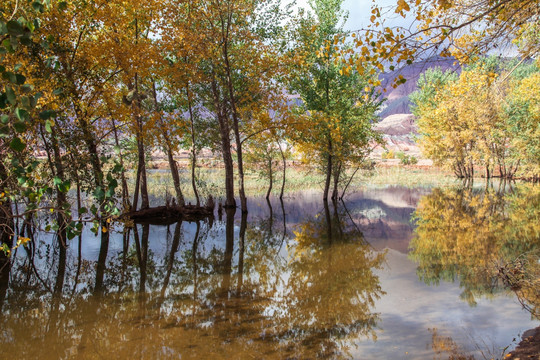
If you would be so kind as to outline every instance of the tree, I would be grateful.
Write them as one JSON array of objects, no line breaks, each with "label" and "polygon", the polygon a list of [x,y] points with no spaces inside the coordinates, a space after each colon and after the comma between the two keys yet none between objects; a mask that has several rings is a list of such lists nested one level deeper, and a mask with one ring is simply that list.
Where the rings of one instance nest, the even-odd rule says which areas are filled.
[{"label": "tree", "polygon": [[[396,6],[390,12],[377,5],[372,6],[371,24],[365,29],[358,30],[355,44],[361,54],[356,63],[362,65],[369,61],[373,66],[382,70],[387,66],[391,70],[405,64],[409,64],[415,59],[438,55],[454,55],[462,64],[474,61],[491,49],[508,49],[513,43],[519,45],[521,57],[534,57],[540,49],[538,38],[538,23],[540,12],[536,1],[524,0],[482,1],[473,2],[466,0],[449,1],[445,0],[396,0]],[[385,26],[385,16],[391,15],[392,12],[411,20],[412,24],[407,26]],[[398,78],[394,85],[402,83],[405,79]]]},{"label": "tree", "polygon": [[514,82],[508,96],[508,101],[505,108],[507,119],[506,129],[511,137],[511,143],[510,154],[515,162],[519,162],[520,166],[519,174],[535,181],[540,181],[540,126],[537,125],[540,123],[540,90],[539,86],[540,82],[540,72],[536,71],[524,78]]},{"label": "tree", "polygon": [[[475,166],[485,166],[487,178],[496,175],[505,178],[513,178],[521,163],[529,165],[528,176],[534,178],[538,147],[535,135],[537,122],[530,111],[531,100],[534,96],[534,75],[525,75],[531,71],[530,65],[509,63],[493,58],[485,58],[463,69],[459,77],[449,72],[444,73],[438,69],[427,71],[418,82],[419,90],[411,95],[414,113],[418,119],[419,130],[421,134],[420,143],[425,155],[433,159],[437,163],[451,168],[458,178],[473,178],[475,171]],[[531,94],[532,98],[525,95]]]},{"label": "tree", "polygon": [[295,35],[297,42],[291,51],[295,60],[292,68],[289,85],[291,92],[299,94],[303,103],[300,108],[302,113],[298,120],[296,142],[300,150],[311,157],[315,154],[320,167],[326,176],[324,187],[323,199],[328,200],[332,176],[334,180],[333,198],[338,199],[338,184],[349,163],[361,163],[370,151],[370,143],[382,141],[371,128],[376,118],[375,114],[380,105],[368,83],[370,76],[350,67],[357,60],[356,55],[350,54],[347,60],[341,56],[341,52],[337,45],[337,37],[342,36],[342,30],[339,22],[345,18],[341,7],[342,1],[314,0],[311,4],[315,17],[309,15],[299,19],[299,25]]},{"label": "tree", "polygon": [[253,126],[261,121],[253,115],[260,109],[270,111],[272,102],[277,93],[275,79],[281,68],[278,49],[269,45],[279,33],[278,29],[283,13],[279,6],[279,1],[262,1],[252,2],[241,0],[232,0],[217,2],[213,0],[204,0],[197,8],[197,28],[201,43],[205,43],[205,51],[199,59],[202,77],[200,94],[203,98],[203,105],[215,114],[221,140],[221,150],[225,166],[226,177],[225,181],[226,195],[225,206],[236,207],[234,195],[234,172],[231,142],[231,138],[234,139],[238,169],[239,191],[242,211],[247,212],[247,206],[244,181],[243,141]]}]

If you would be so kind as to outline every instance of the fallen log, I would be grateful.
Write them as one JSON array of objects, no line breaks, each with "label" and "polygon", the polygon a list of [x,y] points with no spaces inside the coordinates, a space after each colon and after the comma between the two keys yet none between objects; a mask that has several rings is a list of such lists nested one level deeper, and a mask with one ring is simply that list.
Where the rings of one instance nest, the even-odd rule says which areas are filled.
[{"label": "fallen log", "polygon": [[214,216],[213,211],[213,206],[183,205],[185,206],[161,206],[128,212],[123,214],[120,218],[132,220],[135,223],[157,225],[165,225],[174,223],[180,221],[196,221],[205,219]]}]

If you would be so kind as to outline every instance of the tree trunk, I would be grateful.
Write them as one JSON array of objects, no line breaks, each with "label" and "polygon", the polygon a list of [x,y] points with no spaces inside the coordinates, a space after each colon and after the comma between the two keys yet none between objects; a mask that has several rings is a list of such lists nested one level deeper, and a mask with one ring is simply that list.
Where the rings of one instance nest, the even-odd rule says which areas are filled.
[{"label": "tree trunk", "polygon": [[236,210],[235,208],[231,208],[226,210],[226,234],[225,241],[226,239],[225,250],[221,272],[223,279],[221,286],[220,292],[222,297],[227,297],[230,290],[230,286],[232,267],[232,261],[234,246],[234,217]]},{"label": "tree trunk", "polygon": [[241,223],[239,233],[239,245],[238,273],[237,294],[242,294],[243,280],[244,264],[245,242],[245,235],[247,227],[247,212],[242,212],[241,219]]},{"label": "tree trunk", "polygon": [[[144,144],[142,139],[142,135],[140,132],[137,137],[138,137],[137,141],[138,159],[138,171],[140,178],[140,183],[141,205],[141,209],[145,209],[149,208],[149,200],[147,184],[146,168],[145,159],[145,151]],[[142,129],[139,130],[142,132]]]},{"label": "tree trunk", "polygon": [[192,147],[191,148],[191,178],[192,186],[196,200],[196,205],[200,207],[200,199],[196,185],[195,172],[197,160],[196,154],[197,156],[195,141],[194,115],[191,104],[191,99],[189,89],[189,82],[186,86],[186,92],[188,103],[188,109],[190,118],[191,132]]},{"label": "tree trunk", "polygon": [[185,205],[185,200],[183,194],[181,190],[179,172],[177,164],[173,157],[173,154],[171,148],[167,146],[167,153],[169,165],[173,179],[174,186],[176,194],[176,198],[178,205],[183,206]]},{"label": "tree trunk", "polygon": [[120,149],[120,145],[118,135],[117,128],[114,120],[111,116],[115,140],[115,143],[119,150],[119,154],[120,164],[122,167],[121,177],[122,193],[122,199],[124,210],[131,208],[129,192],[129,188],[128,188],[123,159],[123,155]]},{"label": "tree trunk", "polygon": [[326,169],[326,177],[324,189],[323,198],[324,201],[328,201],[329,190],[330,186],[333,167],[332,160],[332,143],[331,139],[328,139],[328,151]]},{"label": "tree trunk", "polygon": [[[6,244],[10,250],[13,246],[14,240],[14,222],[11,201],[6,197],[0,204],[0,246]],[[5,255],[3,251],[0,251],[0,310],[1,310],[7,291],[9,283],[9,278],[11,267],[11,262],[9,257]],[[5,184],[7,180],[7,171],[4,165],[5,155],[0,162],[0,184]],[[1,192],[5,192],[4,188]]]},{"label": "tree trunk", "polygon": [[216,79],[214,78],[211,83],[214,103],[216,112],[216,116],[219,124],[223,159],[225,168],[225,181],[226,195],[225,208],[236,208],[236,202],[234,196],[234,171],[232,157],[231,153],[230,134],[229,120],[223,108],[221,103],[219,91],[217,87]]},{"label": "tree trunk", "polygon": [[333,175],[334,175],[334,180],[332,196],[332,200],[338,200],[339,195],[338,192],[339,180],[341,172],[342,167],[342,163],[343,162],[339,161]]},{"label": "tree trunk", "polygon": [[281,145],[278,140],[278,145],[282,159],[283,169],[283,173],[282,184],[279,198],[282,199],[283,199],[284,190],[286,181],[286,160],[285,155],[282,149]]},{"label": "tree trunk", "polygon": [[269,186],[266,195],[266,199],[268,200],[270,196],[273,185],[273,177],[272,160],[271,157],[268,161],[268,167],[267,167],[269,178]]},{"label": "tree trunk", "polygon": [[[57,235],[57,240],[59,248],[59,263],[57,277],[54,290],[54,294],[61,294],[64,282],[64,278],[67,252],[67,227],[69,221],[64,209],[69,206],[65,192],[57,186],[56,192],[57,196],[57,222],[58,226]],[[54,128],[52,130],[51,138],[54,155],[54,163],[57,177],[62,181],[65,181],[65,173],[58,143]]]},{"label": "tree trunk", "polygon": [[103,284],[106,267],[106,261],[108,252],[109,242],[109,234],[108,230],[104,231],[102,230],[101,234],[101,238],[100,249],[96,269],[96,278],[95,282],[94,293],[99,295],[103,292],[104,288]]},{"label": "tree trunk", "polygon": [[[230,26],[231,18],[229,13],[226,33],[224,34],[223,45],[223,55],[225,66],[229,99],[233,121],[233,129],[235,137],[237,155],[239,178],[239,192],[242,212],[247,212],[247,201],[245,193],[243,161],[242,144],[239,127],[239,117],[237,112],[235,95],[234,94],[234,88],[231,73],[231,68],[229,60],[228,47],[228,31]],[[222,30],[224,25],[222,22]]]},{"label": "tree trunk", "polygon": [[154,105],[154,109],[155,113],[159,115],[159,123],[161,131],[162,136],[164,140],[165,145],[165,149],[168,157],[169,166],[173,180],[174,188],[175,188],[176,198],[178,205],[184,206],[185,202],[183,194],[181,190],[179,173],[178,171],[178,167],[173,155],[172,143],[167,133],[167,129],[159,112],[159,106],[157,98],[156,84],[153,80],[152,85]]}]

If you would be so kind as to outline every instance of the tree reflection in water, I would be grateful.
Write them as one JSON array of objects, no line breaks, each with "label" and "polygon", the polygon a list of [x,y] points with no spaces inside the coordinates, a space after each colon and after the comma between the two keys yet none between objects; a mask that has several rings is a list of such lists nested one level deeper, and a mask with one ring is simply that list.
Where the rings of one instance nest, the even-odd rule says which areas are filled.
[{"label": "tree reflection in water", "polygon": [[[326,204],[321,212],[297,225],[292,236],[285,222],[285,207],[281,202],[281,220],[269,204],[268,217],[249,223],[246,214],[239,214],[240,226],[235,223],[235,210],[227,210],[224,222],[177,223],[166,229],[166,239],[154,239],[152,225],[139,225],[122,231],[122,247],[118,253],[110,253],[109,237],[101,240],[98,260],[94,263],[69,253],[64,260],[57,249],[44,244],[36,252],[35,259],[40,278],[31,270],[30,259],[20,256],[13,267],[0,318],[2,333],[0,345],[5,353],[17,354],[17,358],[159,358],[250,358],[254,357],[285,358],[347,357],[349,349],[360,336],[374,338],[378,315],[373,313],[374,302],[383,295],[378,277],[372,272],[382,266],[384,255],[373,251],[347,215],[343,204]],[[166,249],[157,257],[154,252],[156,241],[166,243]]]},{"label": "tree reflection in water", "polygon": [[418,276],[428,284],[437,284],[440,280],[447,281],[459,280],[463,290],[461,297],[474,306],[478,296],[492,296],[497,292],[513,290],[523,304],[537,319],[540,315],[540,187],[532,185],[522,185],[509,192],[495,191],[489,188],[483,191],[466,188],[435,189],[432,193],[421,199],[415,214],[417,225],[414,237],[410,244],[410,257],[418,263]]}]

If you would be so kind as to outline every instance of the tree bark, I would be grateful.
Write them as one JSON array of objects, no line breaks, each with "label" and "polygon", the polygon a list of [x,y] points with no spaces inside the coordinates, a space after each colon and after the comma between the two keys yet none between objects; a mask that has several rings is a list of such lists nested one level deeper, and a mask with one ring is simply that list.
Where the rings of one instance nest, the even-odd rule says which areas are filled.
[{"label": "tree bark", "polygon": [[226,195],[225,208],[236,208],[236,202],[234,196],[234,170],[231,152],[229,120],[226,113],[222,107],[222,105],[216,79],[214,78],[211,83],[216,116],[219,124],[223,159],[225,168],[225,181]]},{"label": "tree bark", "polygon": [[333,167],[332,160],[332,142],[330,138],[328,140],[328,151],[326,169],[326,177],[324,189],[323,198],[324,201],[328,201],[329,190],[330,186]]},{"label": "tree bark", "polygon": [[339,178],[341,173],[342,163],[343,162],[339,161],[333,175],[334,176],[334,180],[332,196],[332,200],[338,200],[339,194],[338,195]]},{"label": "tree bark", "polygon": [[167,155],[170,169],[176,194],[176,199],[179,206],[184,206],[185,202],[183,194],[181,190],[180,180],[177,163],[174,159],[172,146],[172,142],[167,134],[167,130],[160,113],[159,112],[159,105],[157,99],[157,93],[155,81],[153,81],[152,84],[154,104],[154,110],[159,116],[159,124],[161,129],[161,133],[165,143],[165,148]]},{"label": "tree bark", "polygon": [[195,142],[194,116],[192,107],[191,103],[191,99],[189,89],[189,82],[186,86],[186,92],[188,104],[188,109],[190,118],[191,132],[192,147],[191,148],[191,178],[192,186],[196,200],[196,205],[200,207],[200,198],[198,192],[197,186],[196,185],[195,172],[197,160],[197,154]]},{"label": "tree bark", "polygon": [[268,200],[270,196],[273,185],[273,175],[272,162],[272,158],[270,157],[268,161],[268,167],[267,167],[269,178],[269,186],[266,195],[266,199]]},{"label": "tree bark", "polygon": [[111,117],[116,145],[119,149],[119,154],[120,164],[122,167],[121,177],[122,191],[122,198],[124,210],[131,208],[129,192],[129,189],[127,183],[127,178],[126,180],[122,151],[121,153],[117,129],[114,119]]},{"label": "tree bark", "polygon": [[282,148],[280,143],[277,141],[281,156],[282,158],[283,170],[282,187],[281,185],[280,195],[279,197],[282,201],[283,197],[286,180],[286,160],[285,155]]},{"label": "tree bark", "polygon": [[167,146],[167,153],[169,165],[171,172],[175,189],[176,194],[176,198],[178,205],[183,206],[185,205],[185,200],[183,194],[181,190],[179,172],[177,162],[174,160],[173,155],[171,148]]}]

